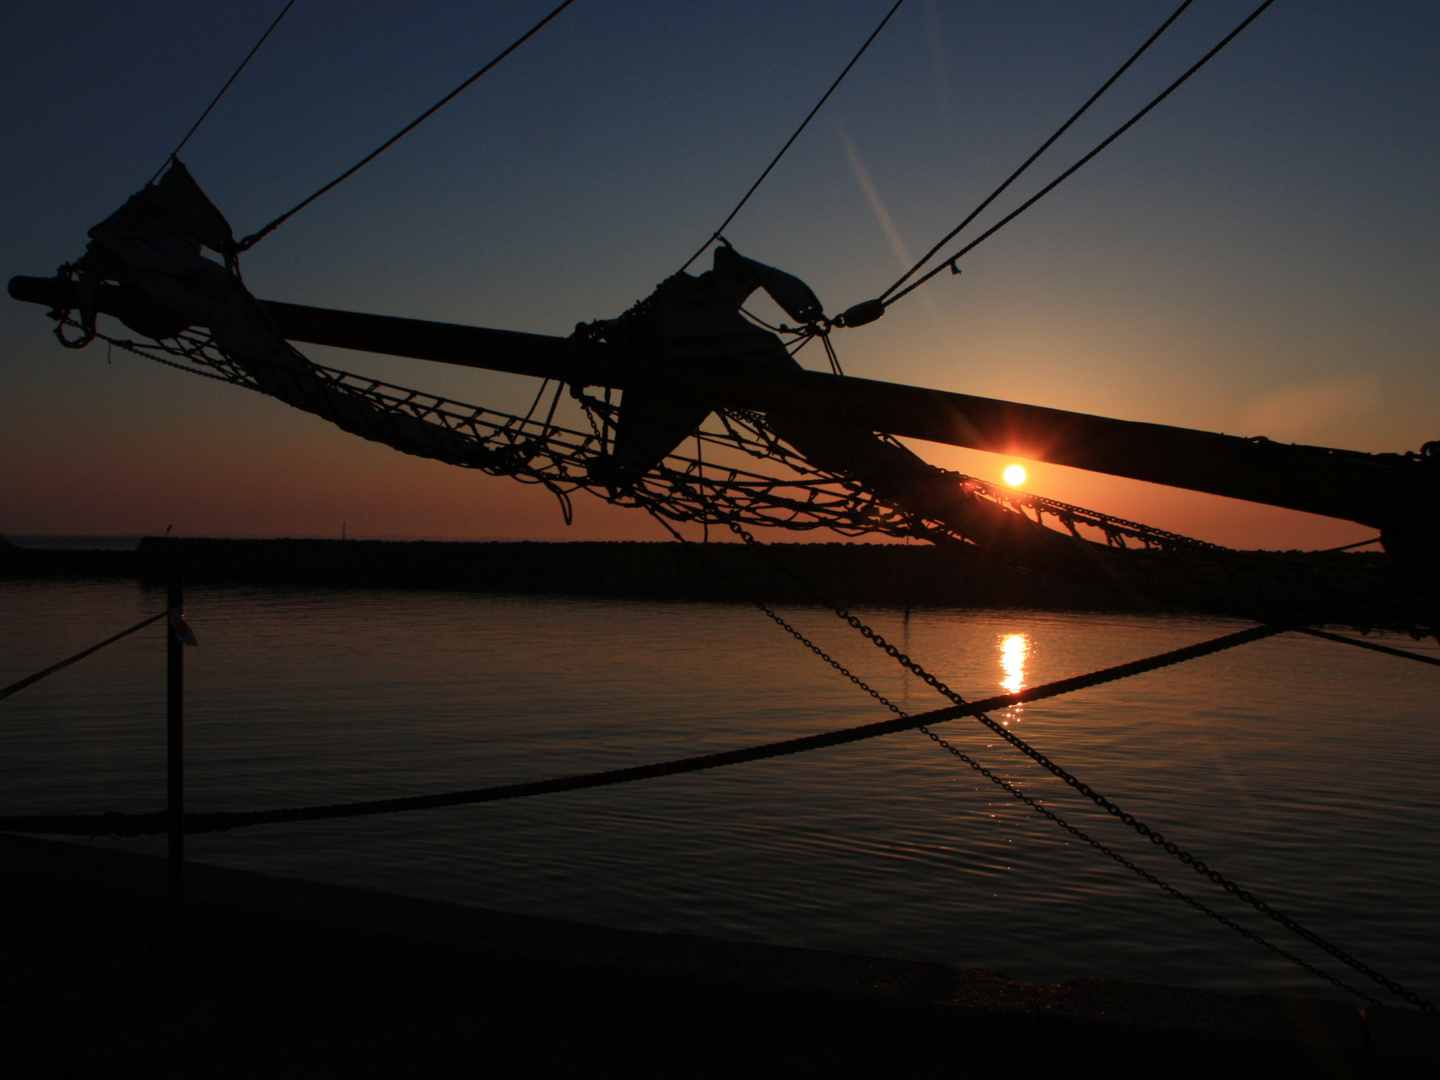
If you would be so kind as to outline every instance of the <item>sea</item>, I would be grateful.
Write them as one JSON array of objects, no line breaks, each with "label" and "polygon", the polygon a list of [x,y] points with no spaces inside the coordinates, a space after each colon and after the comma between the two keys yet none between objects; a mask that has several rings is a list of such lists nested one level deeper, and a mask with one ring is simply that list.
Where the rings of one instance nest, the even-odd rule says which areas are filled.
[{"label": "sea", "polygon": [[[1044,983],[1091,975],[1220,989],[1333,997],[1344,992],[1173,897],[1036,812],[921,733],[907,732],[796,756],[614,787],[475,806],[314,823],[269,825],[188,839],[193,860],[483,907],[632,928],[940,961]],[[186,592],[187,617],[200,644],[185,651],[187,803],[192,810],[264,809],[465,789],[666,760],[866,723],[891,714],[751,606],[441,592],[200,586]],[[1129,813],[1348,953],[1431,1000],[1440,997],[1440,669],[1291,633],[1175,667],[996,714],[998,720]],[[159,810],[164,807],[165,645],[158,623],[0,702],[0,814]],[[874,629],[964,696],[979,698],[1105,667],[1224,634],[1243,624],[1207,617],[917,608],[858,611]],[[968,719],[939,724],[934,732],[1092,837],[1225,917],[1391,1004],[1397,1000],[1169,856]],[[163,608],[163,590],[131,581],[0,580],[0,687],[58,661]],[[786,607],[779,613],[838,662],[908,712],[938,708],[946,701],[826,608]],[[164,841],[95,839],[93,845],[159,854]],[[1368,639],[1440,657],[1435,643],[1375,634]]]}]

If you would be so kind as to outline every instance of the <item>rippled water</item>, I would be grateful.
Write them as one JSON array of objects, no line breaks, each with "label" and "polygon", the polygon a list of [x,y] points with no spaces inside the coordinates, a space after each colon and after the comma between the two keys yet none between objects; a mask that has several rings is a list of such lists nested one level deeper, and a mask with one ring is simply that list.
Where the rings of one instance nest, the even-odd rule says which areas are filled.
[{"label": "rippled water", "polygon": [[[197,860],[498,908],[642,928],[942,960],[1043,981],[1097,974],[1203,986],[1326,994],[1327,986],[1160,893],[1057,829],[914,732],[806,755],[610,789],[351,821],[264,827],[190,840]],[[432,593],[192,588],[187,606],[202,647],[187,651],[187,771],[191,809],[260,808],[471,787],[665,759],[881,719],[887,714],[750,608]],[[1011,712],[1012,727],[1091,784],[1262,896],[1385,972],[1433,997],[1440,993],[1440,937],[1435,931],[1440,875],[1439,670],[1294,635]],[[158,625],[0,704],[0,812],[151,810],[163,805],[164,650]],[[1029,612],[880,610],[862,614],[957,690],[974,697],[1063,677],[1218,635],[1238,625],[1212,619]],[[162,593],[132,583],[0,582],[0,686],[48,664],[163,606]],[[1094,810],[970,720],[943,725],[946,737],[1165,878],[1278,941],[1284,933]],[[943,702],[825,610],[789,609],[797,626],[890,697],[917,711]]]}]

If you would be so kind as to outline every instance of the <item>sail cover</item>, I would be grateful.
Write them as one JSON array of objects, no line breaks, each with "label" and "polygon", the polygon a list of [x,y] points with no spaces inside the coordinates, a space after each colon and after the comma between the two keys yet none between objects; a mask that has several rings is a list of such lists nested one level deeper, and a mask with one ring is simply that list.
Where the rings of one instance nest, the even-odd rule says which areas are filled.
[{"label": "sail cover", "polygon": [[[281,336],[273,321],[242,283],[235,260],[235,243],[230,225],[179,161],[175,159],[157,184],[147,185],[114,214],[90,230],[87,252],[74,267],[84,281],[112,281],[143,297],[148,305],[122,318],[133,330],[154,338],[169,337],[190,326],[207,327],[215,346],[249,375],[256,388],[299,409],[321,416],[344,430],[407,452],[455,464],[482,467],[489,464],[494,451],[443,425],[397,411],[382,409],[337,385]],[[206,248],[225,259],[224,265],[202,254]],[[93,327],[94,311],[81,313],[84,324]]]}]

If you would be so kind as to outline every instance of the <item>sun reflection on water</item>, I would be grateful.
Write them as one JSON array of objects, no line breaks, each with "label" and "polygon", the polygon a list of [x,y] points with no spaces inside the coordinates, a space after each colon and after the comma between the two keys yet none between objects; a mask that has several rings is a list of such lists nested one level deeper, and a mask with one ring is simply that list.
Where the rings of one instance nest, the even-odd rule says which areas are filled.
[{"label": "sun reflection on water", "polygon": [[[1000,640],[1000,663],[1003,674],[1000,685],[1003,690],[1013,693],[1025,687],[1025,665],[1031,651],[1031,643],[1028,635],[1020,633],[1004,635]],[[1023,705],[1015,705],[1005,711],[1005,721],[1018,720],[1023,709]]]},{"label": "sun reflection on water", "polygon": [[1001,655],[1000,662],[1005,676],[1000,685],[1008,692],[1015,692],[1025,687],[1025,663],[1030,651],[1030,644],[1028,636],[1024,634],[1010,634],[1003,637],[1000,644]]}]

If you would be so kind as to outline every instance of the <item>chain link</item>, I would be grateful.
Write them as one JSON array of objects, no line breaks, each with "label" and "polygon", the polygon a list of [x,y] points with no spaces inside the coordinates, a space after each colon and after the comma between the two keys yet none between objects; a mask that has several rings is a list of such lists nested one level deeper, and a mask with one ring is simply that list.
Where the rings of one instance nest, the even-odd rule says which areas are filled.
[{"label": "chain link", "polygon": [[[1202,902],[1171,885],[1074,825],[940,736],[926,725],[917,728],[933,742],[1040,815],[1146,881],[1276,955],[1347,992],[1372,1004],[1380,1004],[1377,1000],[1350,984],[1296,956],[1257,933],[1235,922]],[[782,629],[849,681],[900,718],[910,715],[818,646],[799,630],[766,604],[757,600],[754,605]]]},{"label": "chain link", "polygon": [[[1291,918],[1120,807],[1001,724],[983,713],[974,717],[1022,753],[1109,814],[1216,885],[1321,950],[1413,1005],[1426,1011],[1436,1011],[1434,1004],[1377,971]],[[826,603],[834,613],[873,644],[954,704],[965,705],[965,700],[942,681],[845,608]],[[730,526],[749,546],[765,547],[740,524],[731,521]]]},{"label": "chain link", "polygon": [[[1112,802],[990,717],[980,714],[975,718],[1081,795],[1218,886],[1328,954],[1416,1006],[1434,1012],[1435,1006],[1322,938],[1165,837]],[[219,374],[180,364],[139,347],[133,342],[106,337],[111,344],[164,364],[224,382],[252,385],[227,357],[224,362],[202,355],[206,343],[198,342],[179,351],[190,360],[220,369]],[[964,699],[846,609],[827,604],[845,622],[942,695],[958,705],[965,704]],[[806,500],[775,500],[792,518],[798,513],[814,514],[816,519],[809,527],[837,526],[815,503],[813,491]],[[734,518],[726,522],[747,544],[763,546]],[[437,415],[448,402],[438,399],[419,413],[419,419]],[[508,458],[494,470],[514,475],[527,470]],[[338,372],[326,372],[340,389],[355,393],[355,387],[338,385],[354,377]],[[417,395],[413,390],[405,401],[376,401],[391,410],[409,405]],[[698,503],[711,513],[714,492],[698,494]],[[474,427],[481,410],[474,410],[472,416],[459,418],[461,426]],[[738,509],[754,498],[742,484],[735,487],[744,494]],[[360,396],[375,395],[383,384],[373,382]],[[648,501],[637,497],[635,501],[660,518]],[[913,523],[890,524],[907,532],[915,531]],[[562,479],[577,487],[585,482],[565,474]],[[795,526],[795,520],[770,521],[763,523]],[[689,516],[666,506],[672,517]],[[456,419],[446,415],[446,432],[453,434],[449,421]],[[78,325],[67,316],[59,321],[71,326]],[[775,482],[757,478],[762,486]],[[865,532],[874,527],[875,522],[867,522]],[[835,479],[824,476],[822,483]],[[841,501],[854,493],[846,492]]]}]

